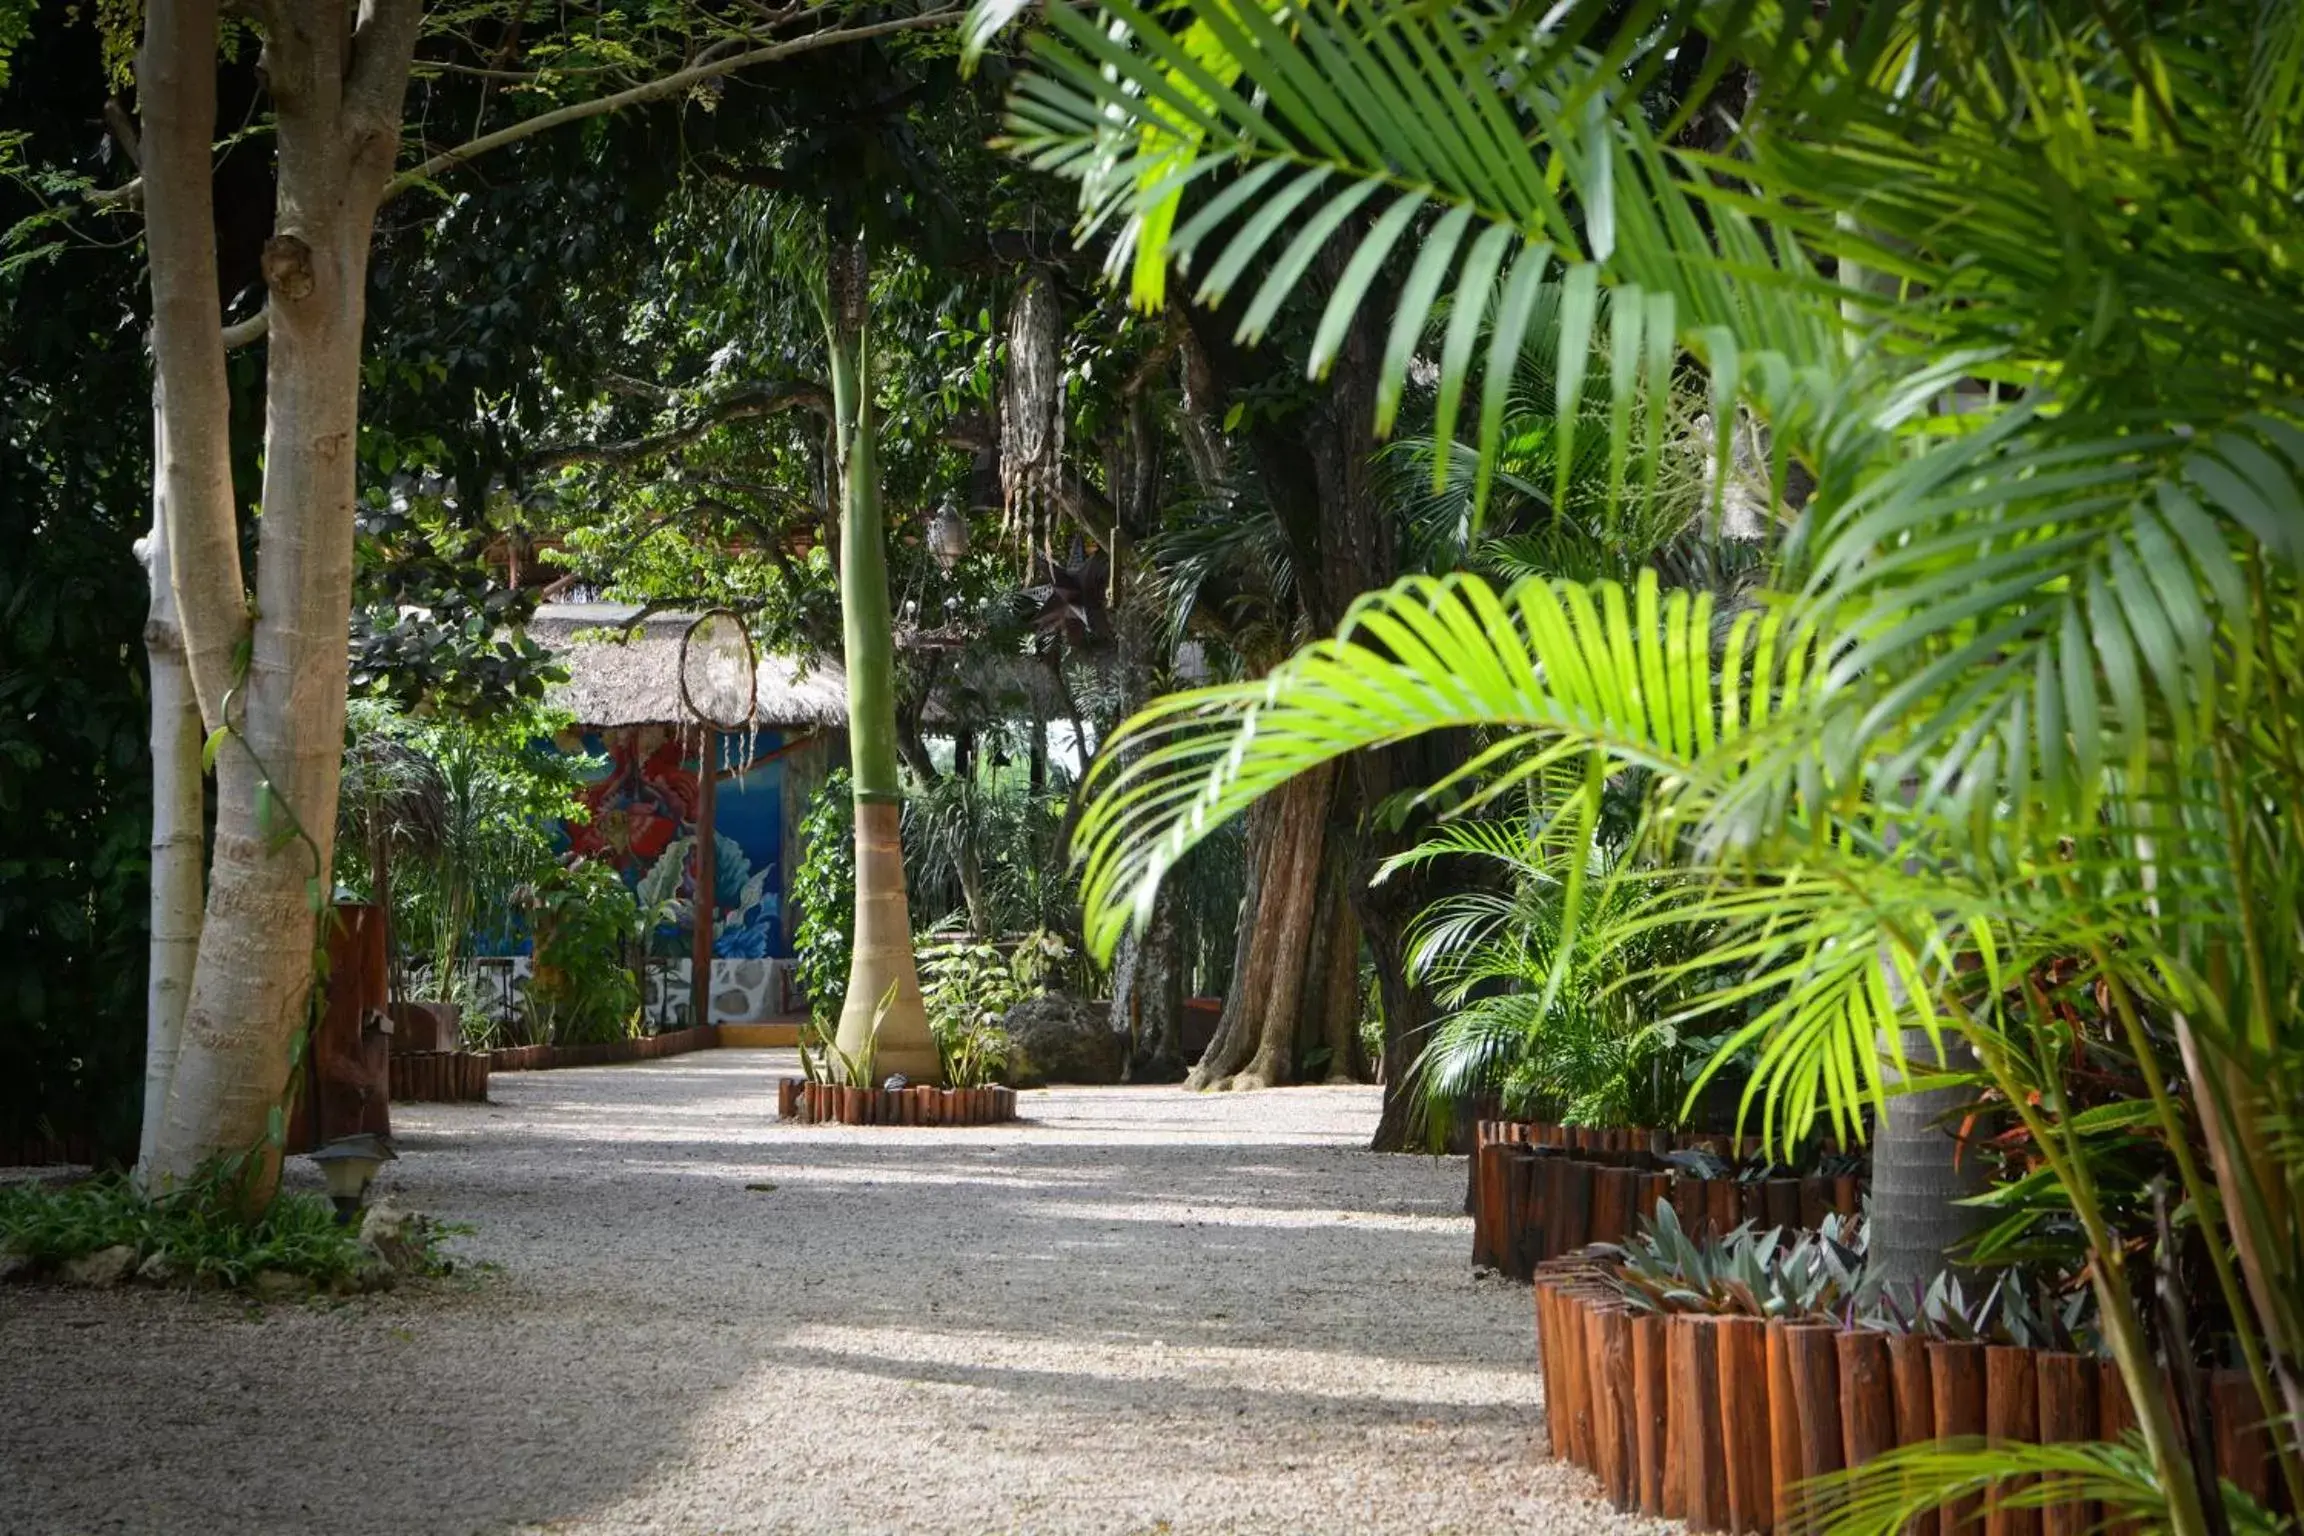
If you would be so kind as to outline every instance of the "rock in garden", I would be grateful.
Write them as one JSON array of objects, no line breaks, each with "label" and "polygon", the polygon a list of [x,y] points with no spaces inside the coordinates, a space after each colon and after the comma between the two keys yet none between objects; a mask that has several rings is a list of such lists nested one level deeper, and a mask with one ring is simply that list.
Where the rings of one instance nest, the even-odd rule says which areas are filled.
[{"label": "rock in garden", "polygon": [[386,1265],[397,1271],[412,1271],[421,1267],[427,1247],[422,1216],[381,1203],[368,1210],[363,1220],[360,1237],[361,1244]]},{"label": "rock in garden", "polygon": [[110,1246],[65,1262],[60,1271],[62,1279],[68,1284],[98,1288],[115,1287],[135,1269],[137,1261],[136,1249],[123,1244]]},{"label": "rock in garden", "polygon": [[181,1269],[176,1259],[165,1251],[156,1251],[145,1259],[135,1272],[135,1278],[144,1283],[162,1286],[174,1285],[181,1277]]},{"label": "rock in garden", "polygon": [[265,1269],[256,1273],[251,1283],[252,1292],[260,1299],[268,1301],[284,1301],[298,1298],[310,1292],[310,1284],[303,1277],[279,1269]]},{"label": "rock in garden", "polygon": [[0,1284],[18,1280],[27,1280],[31,1278],[34,1267],[30,1259],[23,1255],[8,1251],[0,1251]]},{"label": "rock in garden", "polygon": [[1120,1082],[1125,1055],[1121,1040],[1109,1027],[1109,1005],[1047,992],[1021,1002],[1009,1011],[1001,1025],[1013,1041],[1011,1084],[1023,1088],[1055,1083],[1103,1085]]}]

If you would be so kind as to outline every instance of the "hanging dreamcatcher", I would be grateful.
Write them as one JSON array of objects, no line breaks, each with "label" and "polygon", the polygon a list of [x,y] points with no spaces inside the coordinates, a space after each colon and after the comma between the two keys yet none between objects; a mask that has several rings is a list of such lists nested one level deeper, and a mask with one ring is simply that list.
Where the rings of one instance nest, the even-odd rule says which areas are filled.
[{"label": "hanging dreamcatcher", "polygon": [[713,609],[694,619],[682,636],[679,659],[679,691],[690,724],[715,728],[724,733],[748,731],[758,734],[757,657],[747,628],[738,614],[726,609]]},{"label": "hanging dreamcatcher", "polygon": [[1063,455],[1065,419],[1062,379],[1062,316],[1058,296],[1047,278],[1036,275],[1025,282],[1009,314],[1006,371],[1002,382],[1000,424],[1000,476],[1003,495],[1004,533],[1027,550],[1047,548]]}]

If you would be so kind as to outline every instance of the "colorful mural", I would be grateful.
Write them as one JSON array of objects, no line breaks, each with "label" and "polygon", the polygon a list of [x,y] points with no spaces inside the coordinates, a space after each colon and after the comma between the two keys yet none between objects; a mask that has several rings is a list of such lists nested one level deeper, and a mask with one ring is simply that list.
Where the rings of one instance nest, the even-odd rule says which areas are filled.
[{"label": "colorful mural", "polygon": [[[692,953],[696,820],[700,797],[694,750],[699,741],[658,725],[571,733],[563,749],[591,754],[603,765],[582,793],[592,819],[562,827],[571,851],[612,863],[646,903],[668,902],[679,917],[659,930],[651,950],[668,957]],[[756,735],[723,735],[717,766],[713,950],[715,957],[750,959],[788,956],[791,952],[783,916],[783,738],[766,730]]]}]

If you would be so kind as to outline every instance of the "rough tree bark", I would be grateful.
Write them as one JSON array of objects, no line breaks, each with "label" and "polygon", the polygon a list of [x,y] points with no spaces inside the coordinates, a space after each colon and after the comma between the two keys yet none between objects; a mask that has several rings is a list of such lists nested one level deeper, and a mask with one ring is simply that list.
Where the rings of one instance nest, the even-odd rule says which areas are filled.
[{"label": "rough tree bark", "polygon": [[[1160,357],[1124,385],[1124,408],[1105,452],[1111,526],[1106,538],[1117,588],[1112,608],[1122,720],[1174,685],[1173,639],[1149,567],[1139,558],[1137,541],[1158,525],[1164,491],[1160,425],[1151,390]],[[1178,928],[1180,902],[1171,882],[1160,891],[1146,927],[1124,936],[1112,966],[1112,1019],[1128,1038],[1128,1078],[1132,1081],[1172,1081],[1182,1073],[1183,966]]]},{"label": "rough tree bark", "polygon": [[[1332,993],[1325,972],[1312,972],[1316,948],[1327,965],[1336,964],[1342,945],[1315,943],[1315,924],[1322,918],[1321,873],[1337,776],[1331,764],[1300,775],[1257,807],[1250,815],[1246,839],[1250,873],[1243,905],[1233,978],[1215,1035],[1187,1078],[1188,1087],[1233,1089],[1277,1086],[1291,1080],[1300,1035],[1324,1033],[1325,1025],[1306,1031],[1303,1009],[1324,1005]],[[1331,923],[1339,916],[1332,904],[1327,914]]]},{"label": "rough tree bark", "polygon": [[[331,6],[264,0],[234,11],[260,31],[276,184],[274,233],[262,252],[266,308],[229,329],[222,326],[212,184],[221,0],[148,0],[138,61],[139,177],[91,200],[143,208],[151,279],[156,417],[155,492],[168,560],[154,572],[175,607],[180,663],[160,630],[154,675],[183,674],[208,737],[229,728],[215,761],[217,811],[204,914],[180,898],[185,862],[172,854],[165,872],[172,929],[155,935],[155,975],[175,977],[186,923],[199,927],[180,1029],[172,1029],[173,994],[153,993],[155,1113],[148,1114],[138,1179],[159,1189],[219,1157],[254,1156],[240,1195],[254,1209],[277,1184],[278,1146],[270,1132],[312,983],[317,914],[329,871],[345,693],[361,338],[370,243],[380,202],[538,132],[679,94],[754,65],[884,34],[951,25],[962,12],[945,8],[848,27],[809,26],[798,35],[717,56],[623,90],[534,114],[393,173],[422,0],[364,0]],[[246,584],[230,470],[226,348],[268,341],[264,468],[255,591]],[[155,715],[156,757],[174,774],[181,714]],[[178,781],[156,781],[156,803],[181,808],[187,796]]]},{"label": "rough tree bark", "polygon": [[345,699],[360,357],[369,246],[376,209],[390,178],[419,11],[417,0],[371,0],[360,8],[282,6],[266,14],[262,64],[274,107],[277,179],[275,230],[263,253],[269,317],[263,507],[253,605],[244,586],[228,460],[228,405],[212,220],[211,166],[219,15],[215,0],[150,0],[138,68],[161,457],[157,466],[174,594],[203,729],[231,733],[216,758],[217,821],[208,898],[172,1079],[141,1172],[150,1187],[186,1178],[216,1155],[253,1153],[244,1199],[265,1201],[277,1179],[278,1146],[271,1134],[310,984],[317,912],[329,868]]},{"label": "rough tree bark", "polygon": [[[1967,1154],[1944,1118],[1975,1098],[1973,1089],[1950,1087],[1891,1094],[1878,1118],[1872,1146],[1868,1278],[1874,1276],[1899,1305],[1912,1305],[1946,1263],[1947,1252],[1979,1230],[1989,1214],[1958,1203],[1984,1188],[1986,1171],[1978,1157]],[[1901,1040],[1907,1059],[1922,1072],[1936,1067],[1935,1049],[1924,1030],[1906,1029]],[[1956,1037],[1946,1036],[1946,1068],[1957,1071],[1974,1067],[1974,1057]]]},{"label": "rough tree bark", "polygon": [[1350,829],[1332,827],[1325,843],[1313,930],[1314,948],[1307,960],[1306,973],[1314,990],[1307,993],[1302,1011],[1303,1029],[1297,1044],[1301,1059],[1318,1050],[1326,1055],[1324,1080],[1333,1084],[1360,1081],[1366,1076],[1358,1030],[1362,1003],[1360,981],[1361,926],[1351,903]]},{"label": "rough tree bark", "polygon": [[[1305,619],[1313,633],[1332,633],[1356,596],[1394,581],[1401,573],[1394,521],[1372,479],[1374,402],[1380,343],[1373,315],[1363,312],[1348,329],[1322,394],[1284,419],[1257,414],[1242,434],[1245,447],[1286,542]],[[1382,859],[1411,841],[1412,829],[1379,830],[1377,813],[1398,790],[1431,782],[1436,775],[1416,776],[1442,748],[1428,739],[1355,755],[1342,766],[1331,791],[1338,801],[1321,834],[1337,841],[1349,909],[1376,969],[1384,1013],[1383,1108],[1374,1143],[1380,1150],[1403,1147],[1408,1132],[1407,1072],[1430,1016],[1429,998],[1407,977],[1405,937],[1409,923],[1433,895],[1426,878],[1411,871],[1372,888],[1370,882]],[[1189,311],[1194,359],[1210,407],[1256,381],[1260,365],[1231,342],[1232,314]],[[1348,231],[1323,252],[1317,270],[1323,284],[1335,282],[1350,244]],[[1357,995],[1358,956],[1354,946],[1349,963]]]},{"label": "rough tree bark", "polygon": [[868,331],[868,260],[861,238],[836,239],[828,267],[826,322],[833,378],[837,471],[841,500],[841,588],[856,839],[855,930],[850,974],[837,1036],[839,1050],[854,1062],[876,1059],[875,1078],[898,1073],[917,1083],[941,1080],[940,1056],[928,1027],[915,961],[901,845],[901,789],[894,690],[893,624],[889,601]]}]

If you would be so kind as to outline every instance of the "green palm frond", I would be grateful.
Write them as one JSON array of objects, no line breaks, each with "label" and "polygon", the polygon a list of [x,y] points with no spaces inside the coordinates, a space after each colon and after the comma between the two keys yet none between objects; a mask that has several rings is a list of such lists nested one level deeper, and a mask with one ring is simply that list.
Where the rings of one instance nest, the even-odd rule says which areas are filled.
[{"label": "green palm frond", "polygon": [[[1518,357],[1540,314],[1557,316],[1558,489],[1564,491],[1595,342],[1606,360],[1616,490],[1637,432],[1643,485],[1651,482],[1664,439],[1664,409],[1683,342],[1707,354],[1726,398],[1744,371],[1825,395],[1844,355],[1838,309],[1800,297],[1819,285],[1800,244],[1725,202],[1700,211],[1695,187],[1631,110],[1616,60],[1545,49],[1519,13],[1311,3],[1287,13],[1195,0],[1151,14],[1118,0],[1094,15],[1056,6],[1032,44],[1042,67],[1023,77],[1011,107],[1012,144],[1036,164],[1082,183],[1083,232],[1112,234],[1108,267],[1147,308],[1166,300],[1169,272],[1204,266],[1193,301],[1221,305],[1262,268],[1237,321],[1240,340],[1258,341],[1331,238],[1347,240],[1353,252],[1326,296],[1306,367],[1324,375],[1361,307],[1379,292],[1396,292],[1377,383],[1378,430],[1388,433],[1429,321],[1444,312],[1434,438],[1453,443],[1470,379],[1481,377],[1475,499],[1484,499]],[[1413,249],[1405,277],[1386,276]]]},{"label": "green palm frond", "polygon": [[[1413,361],[1435,370],[1430,483],[1452,490],[1459,421],[1476,410],[1469,505],[1544,490],[1511,463],[1515,370],[1549,308],[1552,512],[1595,434],[1609,446],[1608,505],[1652,495],[1676,366],[1702,365],[1718,450],[1741,410],[1763,423],[1770,492],[1805,491],[1769,589],[1733,604],[1659,581],[1415,579],[1363,600],[1343,627],[1256,682],[1161,700],[1123,729],[1127,760],[1098,763],[1079,832],[1089,943],[1105,953],[1185,849],[1293,774],[1351,751],[1461,726],[1483,745],[1433,793],[1456,816],[1530,789],[1545,837],[1592,851],[1610,778],[1643,774],[1639,860],[1552,859],[1552,911],[1466,896],[1435,912],[1430,964],[1538,977],[1498,998],[1462,992],[1469,1019],[1433,1072],[1497,1068],[1507,1023],[1520,1028],[1508,1071],[1541,1080],[1540,1042],[1576,1038],[1632,980],[1587,988],[1571,959],[1654,950],[1646,984],[1683,987],[1729,1017],[1775,1136],[1876,1099],[1904,1027],[1960,1031],[2037,1143],[2056,1156],[2061,1036],[2025,1011],[2026,978],[2051,962],[2110,1000],[2133,1041],[2153,1027],[2182,1037],[2190,1110],[2152,1090],[2173,1146],[2188,1113],[2212,1140],[2218,1167],[2186,1176],[2188,1199],[2220,1210],[2251,1270],[2217,1275],[2255,1367],[2304,1403],[2304,1164],[2265,1161],[2304,1100],[2304,688],[2304,235],[2290,165],[2304,118],[2304,43],[2292,9],[2242,0],[1896,4],[1484,7],[1175,5],[1151,14],[1117,0],[1096,14],[1056,7],[1013,111],[1017,145],[1082,186],[1083,229],[1107,234],[1140,303],[1159,302],[1172,269],[1259,337],[1333,242],[1307,365],[1324,370],[1360,310],[1389,312],[1378,400],[1388,430]],[[1642,114],[1640,91],[1693,25],[1712,43],[1688,109],[1733,67],[1752,82],[1732,154],[1683,151]],[[2165,1408],[2138,1399],[2151,1459],[2041,1447],[2111,1504],[2148,1472],[2178,1529],[2205,1529]],[[2102,1222],[2089,1229],[2109,1340],[2141,1393],[2153,1371]],[[2084,1224],[2094,1206],[2084,1167],[2056,1169]],[[2304,1445],[2289,1431],[2282,1475],[2304,1490]],[[1660,940],[1709,923],[1701,961]],[[1910,1511],[1857,1505],[1883,1531]]]},{"label": "green palm frond", "polygon": [[[2149,1531],[2170,1525],[2169,1502],[2149,1458],[2135,1436],[2115,1442],[1988,1443],[1979,1438],[1956,1438],[1895,1449],[1855,1469],[1802,1484],[1805,1498],[1829,1512],[1823,1536],[1890,1536],[1939,1506],[1987,1494],[2002,1508],[2038,1510],[2074,1502],[2100,1504],[2107,1522],[2133,1521]],[[2223,1484],[2226,1524],[2235,1536],[2277,1536],[2289,1527],[2230,1483]]]},{"label": "green palm frond", "polygon": [[[1723,747],[1760,734],[1819,671],[1811,640],[1790,632],[1773,611],[1747,611],[1731,619],[1724,643],[1715,637],[1710,593],[1663,592],[1651,573],[1632,587],[1526,580],[1500,594],[1478,577],[1412,578],[1356,603],[1335,639],[1317,642],[1260,680],[1169,695],[1124,724],[1089,776],[1087,807],[1076,830],[1088,944],[1106,957],[1168,869],[1214,827],[1298,773],[1351,752],[1455,725],[1492,729],[1495,741],[1433,792],[1482,778],[1475,805],[1532,776],[1567,766],[1584,768],[1579,814],[1590,820],[1607,773],[1637,766],[1678,788],[1719,780]],[[1577,887],[1582,869],[1572,863],[1566,883]]]}]

